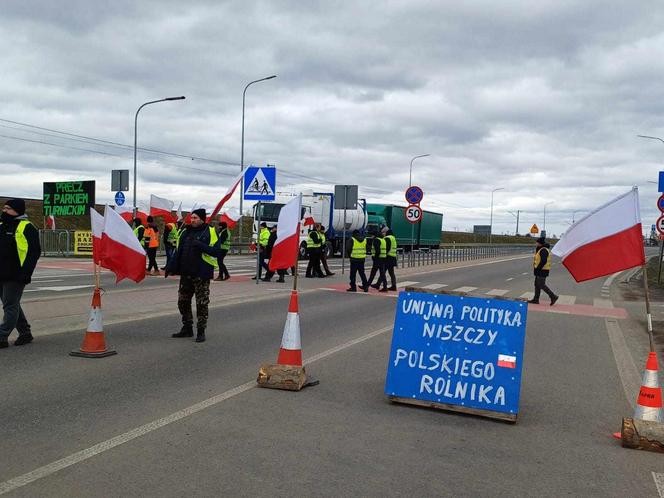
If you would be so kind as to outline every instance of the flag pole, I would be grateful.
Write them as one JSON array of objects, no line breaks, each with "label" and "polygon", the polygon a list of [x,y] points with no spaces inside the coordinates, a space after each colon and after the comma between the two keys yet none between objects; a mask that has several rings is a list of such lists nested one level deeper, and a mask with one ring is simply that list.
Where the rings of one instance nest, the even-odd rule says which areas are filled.
[{"label": "flag pole", "polygon": [[655,352],[654,343],[653,331],[652,326],[652,318],[650,306],[650,295],[648,281],[646,265],[645,263],[643,266],[643,281],[645,293],[645,298],[647,321],[647,328],[650,348],[650,352]]}]

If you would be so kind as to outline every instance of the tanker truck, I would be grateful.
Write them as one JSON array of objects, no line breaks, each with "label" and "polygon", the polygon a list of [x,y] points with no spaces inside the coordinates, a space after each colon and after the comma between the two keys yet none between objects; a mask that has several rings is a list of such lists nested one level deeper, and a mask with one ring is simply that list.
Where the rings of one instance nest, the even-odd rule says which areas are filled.
[{"label": "tanker truck", "polygon": [[[364,234],[367,226],[367,217],[366,200],[359,198],[357,209],[346,209],[346,225],[344,231],[344,209],[334,209],[335,203],[334,193],[309,191],[303,193],[302,202],[302,219],[312,217],[316,223],[320,223],[325,227],[326,241],[325,251],[328,257],[341,254],[344,236],[348,239],[354,230],[358,230]],[[286,202],[260,203],[260,213],[256,213],[258,204],[254,208],[254,238],[257,231],[258,214],[260,214],[260,221],[266,223],[269,228],[277,223],[279,212]],[[306,240],[311,226],[302,226],[300,232],[300,253],[303,258],[306,254]]]}]

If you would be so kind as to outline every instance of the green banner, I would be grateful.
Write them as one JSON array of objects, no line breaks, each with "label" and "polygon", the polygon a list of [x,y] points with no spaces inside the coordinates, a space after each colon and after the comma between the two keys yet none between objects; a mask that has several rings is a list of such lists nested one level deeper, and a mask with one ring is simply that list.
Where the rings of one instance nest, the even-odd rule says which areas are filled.
[{"label": "green banner", "polygon": [[95,181],[46,182],[43,183],[43,204],[44,216],[79,216],[88,215],[90,208],[94,208],[95,200]]}]

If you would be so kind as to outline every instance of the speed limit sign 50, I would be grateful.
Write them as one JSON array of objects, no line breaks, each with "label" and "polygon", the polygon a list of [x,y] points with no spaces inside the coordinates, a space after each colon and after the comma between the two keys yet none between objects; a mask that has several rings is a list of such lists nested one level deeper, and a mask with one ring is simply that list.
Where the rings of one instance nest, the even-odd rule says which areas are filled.
[{"label": "speed limit sign 50", "polygon": [[405,208],[405,216],[408,222],[415,224],[421,221],[422,215],[422,209],[418,205],[412,204]]}]

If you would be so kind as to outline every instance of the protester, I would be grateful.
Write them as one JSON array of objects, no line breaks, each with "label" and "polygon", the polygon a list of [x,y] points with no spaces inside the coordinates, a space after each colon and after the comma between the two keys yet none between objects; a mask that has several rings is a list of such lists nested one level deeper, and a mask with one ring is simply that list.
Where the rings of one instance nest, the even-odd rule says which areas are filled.
[{"label": "protester", "polygon": [[[386,275],[387,261],[387,242],[382,233],[377,238],[378,243],[375,247],[379,276],[377,282],[372,287],[379,290],[379,292],[388,292]],[[372,269],[372,275],[374,274],[373,267]]]},{"label": "protester", "polygon": [[320,266],[321,250],[321,241],[320,234],[316,226],[309,232],[306,244],[307,244],[307,253],[309,259],[305,274],[305,278],[313,278],[318,277],[323,279],[324,275]]},{"label": "protester", "polygon": [[228,280],[230,276],[229,272],[224,262],[224,260],[231,246],[231,233],[226,222],[221,222],[219,225],[219,229],[218,233],[220,248],[220,255],[218,258],[219,274],[215,281],[221,281]]},{"label": "protester", "polygon": [[195,295],[197,316],[197,331],[196,342],[204,342],[208,318],[209,292],[209,284],[214,275],[214,270],[217,266],[217,259],[220,255],[218,239],[214,228],[205,223],[206,215],[205,209],[195,209],[191,215],[191,225],[183,229],[178,240],[176,252],[166,272],[166,277],[170,274],[180,274],[180,281],[178,295],[178,306],[182,319],[183,326],[180,332],[172,334],[172,338],[193,337],[193,316],[191,300]]},{"label": "protester", "polygon": [[25,286],[29,284],[41,252],[38,229],[30,222],[25,214],[25,201],[21,199],[11,199],[6,202],[0,216],[0,297],[3,307],[3,320],[0,326],[0,348],[8,348],[8,338],[15,328],[19,337],[15,340],[14,345],[19,346],[27,344],[33,341],[31,329],[20,303]]},{"label": "protester", "polygon": [[372,285],[374,280],[379,273],[381,262],[379,258],[381,244],[379,238],[379,234],[375,233],[368,242],[370,247],[370,252],[372,260],[372,266],[368,280],[369,286],[376,287]]},{"label": "protester", "polygon": [[143,241],[148,259],[148,267],[146,272],[151,275],[160,275],[159,268],[156,259],[157,252],[159,245],[159,238],[158,234],[159,230],[158,226],[156,225],[152,216],[148,216],[147,219],[148,226],[144,230]]},{"label": "protester", "polygon": [[[269,268],[266,262],[267,259],[266,254],[266,249],[268,242],[270,234],[270,230],[268,228],[266,223],[262,222],[260,225],[260,231],[258,236],[258,240],[257,249],[259,253],[259,257],[258,278],[262,279],[262,270],[269,271]],[[256,280],[256,276],[252,276],[252,280]]]},{"label": "protester", "polygon": [[165,224],[164,230],[163,241],[165,249],[166,255],[166,262],[165,266],[160,269],[164,270],[167,268],[170,261],[176,249],[177,244],[178,232],[177,228],[175,223],[170,222],[170,223]]},{"label": "protester", "polygon": [[384,230],[385,232],[385,238],[387,245],[386,269],[389,273],[391,282],[391,286],[387,290],[393,291],[397,291],[397,281],[395,273],[395,269],[397,266],[397,241],[392,230],[386,227]]},{"label": "protester", "polygon": [[325,227],[321,225],[318,230],[321,240],[321,255],[320,257],[323,269],[325,270],[325,276],[332,276],[336,274],[330,270],[328,265],[327,258],[327,247],[325,231]]},{"label": "protester", "polygon": [[359,274],[362,284],[360,288],[366,293],[369,289],[369,285],[366,278],[364,265],[366,256],[366,248],[367,242],[358,230],[352,232],[352,237],[347,241],[345,251],[350,260],[350,279],[348,292],[357,292],[356,281],[357,274]]},{"label": "protester", "polygon": [[[275,224],[270,230],[270,235],[266,249],[266,254],[267,260],[271,258],[274,245],[277,239],[277,227]],[[276,282],[281,283],[285,283],[285,278],[284,278],[287,273],[287,269],[277,269],[276,273],[280,276]],[[265,276],[262,280],[267,282],[271,281],[271,279],[275,272],[269,269],[268,269]]]},{"label": "protester", "polygon": [[540,237],[536,242],[536,249],[533,263],[535,280],[534,286],[535,290],[533,299],[527,302],[534,304],[539,304],[540,294],[542,290],[550,297],[552,307],[559,298],[546,284],[546,279],[549,275],[551,267],[551,261],[550,246],[544,237]]}]

